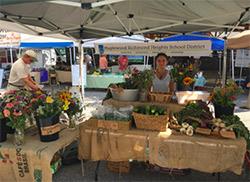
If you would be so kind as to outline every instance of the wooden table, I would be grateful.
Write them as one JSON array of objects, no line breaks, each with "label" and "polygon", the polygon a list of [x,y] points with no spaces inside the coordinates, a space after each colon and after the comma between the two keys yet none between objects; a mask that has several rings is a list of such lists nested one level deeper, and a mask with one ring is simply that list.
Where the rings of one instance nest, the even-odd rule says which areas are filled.
[{"label": "wooden table", "polygon": [[52,182],[52,174],[51,170],[50,163],[55,153],[64,148],[70,144],[77,139],[78,135],[78,130],[65,129],[60,132],[60,138],[56,141],[46,143],[40,142],[39,138],[38,133],[34,134],[29,134],[25,135],[25,144],[21,146],[15,146],[13,143],[13,136],[9,135],[7,141],[0,144],[0,181],[4,182],[4,181],[8,182],[21,181],[25,182],[29,181],[39,181],[40,178],[44,182]]}]

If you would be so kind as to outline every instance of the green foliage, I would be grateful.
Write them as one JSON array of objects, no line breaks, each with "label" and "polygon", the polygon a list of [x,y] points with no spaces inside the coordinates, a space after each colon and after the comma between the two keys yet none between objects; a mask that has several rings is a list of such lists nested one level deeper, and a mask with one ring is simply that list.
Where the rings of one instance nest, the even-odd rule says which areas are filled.
[{"label": "green foliage", "polygon": [[237,138],[242,137],[246,140],[247,144],[247,148],[250,149],[250,133],[248,129],[240,119],[238,116],[234,115],[232,116],[223,116],[222,119],[226,125],[227,128],[232,128],[236,134]]},{"label": "green foliage", "polygon": [[181,124],[186,121],[187,116],[198,118],[200,118],[202,114],[203,110],[198,104],[194,103],[189,103],[191,104],[188,104],[185,108],[180,111],[181,112],[176,113],[176,117],[179,124]]},{"label": "green foliage", "polygon": [[227,85],[226,83],[225,87],[219,88],[221,87],[216,87],[213,92],[212,97],[212,102],[215,104],[229,107],[233,107],[235,101],[237,97],[236,96],[242,93],[242,89],[238,87],[236,83],[232,80],[228,80]]}]

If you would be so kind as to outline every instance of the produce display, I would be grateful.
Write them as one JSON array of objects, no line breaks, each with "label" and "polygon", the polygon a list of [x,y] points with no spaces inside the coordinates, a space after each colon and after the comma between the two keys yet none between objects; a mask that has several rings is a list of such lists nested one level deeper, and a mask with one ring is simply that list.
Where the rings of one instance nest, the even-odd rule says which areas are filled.
[{"label": "produce display", "polygon": [[187,105],[184,109],[179,112],[175,114],[176,122],[180,125],[179,129],[181,133],[191,136],[195,133],[206,135],[214,135],[219,137],[233,139],[242,137],[246,140],[248,149],[250,149],[250,133],[246,126],[243,123],[238,116],[233,115],[225,116],[225,115],[220,118],[214,118],[207,104],[198,100],[196,103],[191,103]]},{"label": "produce display", "polygon": [[250,149],[250,133],[248,129],[240,119],[238,116],[232,115],[234,116],[223,116],[222,119],[224,121],[226,128],[234,131],[236,135],[237,138],[241,137],[245,138],[245,139],[247,142],[247,148]]},{"label": "produce display", "polygon": [[92,112],[93,118],[104,120],[121,121],[131,121],[131,115],[133,107],[123,107],[118,109],[108,106],[99,106],[96,110]]},{"label": "produce display", "polygon": [[166,110],[158,106],[152,106],[146,105],[148,106],[141,106],[135,107],[133,111],[137,113],[148,115],[153,115],[157,116],[161,115],[165,115],[167,114]]},{"label": "produce display", "polygon": [[193,126],[194,130],[195,129],[198,127],[206,128],[210,128],[212,123],[213,116],[208,106],[205,102],[199,101],[195,102],[197,103],[192,103],[188,104],[185,108],[178,113],[176,113],[176,118],[178,122],[180,125],[185,122],[186,122]]}]

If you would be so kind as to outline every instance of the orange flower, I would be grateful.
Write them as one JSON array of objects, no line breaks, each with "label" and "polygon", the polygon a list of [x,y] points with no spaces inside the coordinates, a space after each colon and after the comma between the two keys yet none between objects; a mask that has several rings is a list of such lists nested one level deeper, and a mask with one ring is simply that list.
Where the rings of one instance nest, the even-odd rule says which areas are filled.
[{"label": "orange flower", "polygon": [[183,80],[183,84],[187,86],[189,86],[193,81],[194,80],[190,77],[185,77]]}]

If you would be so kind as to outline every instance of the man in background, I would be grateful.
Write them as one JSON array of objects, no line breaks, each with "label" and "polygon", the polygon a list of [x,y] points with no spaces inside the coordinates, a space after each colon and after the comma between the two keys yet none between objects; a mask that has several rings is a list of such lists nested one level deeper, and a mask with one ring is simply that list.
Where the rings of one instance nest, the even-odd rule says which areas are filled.
[{"label": "man in background", "polygon": [[37,60],[37,54],[32,50],[27,50],[23,55],[23,56],[16,61],[12,66],[10,73],[7,89],[10,90],[15,90],[24,89],[33,90],[35,91],[40,89],[38,85],[33,81],[30,75],[30,64],[35,61]]}]

